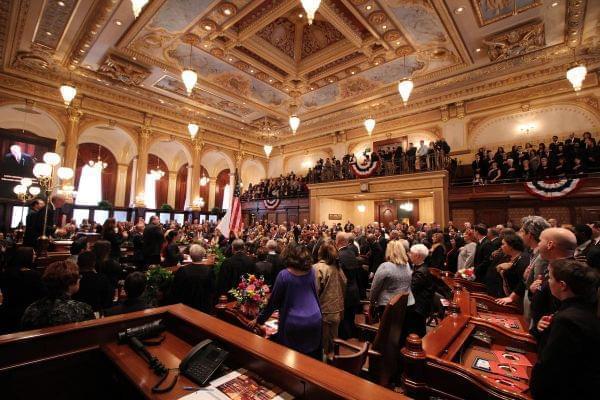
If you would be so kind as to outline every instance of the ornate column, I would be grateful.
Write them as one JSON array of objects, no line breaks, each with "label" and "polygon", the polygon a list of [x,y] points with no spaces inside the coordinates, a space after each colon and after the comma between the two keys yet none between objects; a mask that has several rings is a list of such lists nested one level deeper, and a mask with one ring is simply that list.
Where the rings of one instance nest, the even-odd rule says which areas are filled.
[{"label": "ornate column", "polygon": [[191,199],[191,183],[193,166],[189,165],[187,167],[186,190],[186,192],[184,204],[184,209],[188,209],[191,205],[192,200]]},{"label": "ornate column", "polygon": [[134,156],[132,164],[131,177],[129,191],[130,191],[129,202],[128,206],[135,204],[136,189],[137,181],[137,164],[138,156]]},{"label": "ornate column", "polygon": [[83,113],[80,108],[71,106],[67,108],[67,113],[69,121],[69,125],[65,139],[64,167],[69,167],[75,170],[76,164],[78,144],[78,135],[79,123]]},{"label": "ornate column", "polygon": [[212,210],[215,206],[216,184],[216,177],[209,177],[209,189],[208,210]]},{"label": "ornate column", "polygon": [[176,190],[177,178],[177,171],[170,171],[168,174],[168,189],[167,204],[171,205],[174,209],[175,207]]},{"label": "ornate column", "polygon": [[125,205],[126,183],[127,178],[128,164],[118,164],[117,167],[116,185],[115,202],[115,206],[121,207]]},{"label": "ornate column", "polygon": [[190,204],[192,209],[199,210],[199,207],[196,203],[199,199],[201,167],[201,153],[205,143],[201,140],[195,139],[192,141],[193,151],[193,165],[191,173],[191,200]]},{"label": "ornate column", "polygon": [[145,181],[148,165],[148,146],[152,133],[150,126],[150,119],[145,118],[144,124],[141,129],[138,135],[138,156],[136,172],[136,179],[135,202],[136,206],[141,207],[145,206],[143,195],[145,191]]}]

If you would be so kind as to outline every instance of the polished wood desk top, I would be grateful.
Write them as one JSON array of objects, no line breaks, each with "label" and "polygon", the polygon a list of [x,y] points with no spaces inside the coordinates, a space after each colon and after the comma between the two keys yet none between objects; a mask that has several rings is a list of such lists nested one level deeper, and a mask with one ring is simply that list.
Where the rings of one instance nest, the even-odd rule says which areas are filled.
[{"label": "polished wood desk top", "polygon": [[[230,353],[230,361],[235,368],[242,367],[254,372],[296,396],[304,392],[306,398],[384,399],[405,399],[402,395],[294,351],[264,338],[181,304],[95,320],[0,336],[0,373],[32,363],[43,365],[44,361],[94,349],[101,349],[147,398],[177,398],[182,392],[172,392],[162,397],[156,397],[148,392],[157,379],[139,356],[134,356],[128,347],[116,344],[117,333],[134,326],[160,319],[166,324],[168,336],[162,347],[150,347],[148,351],[157,355],[170,367],[178,365],[181,358],[193,345],[206,338],[219,341]],[[177,386],[182,387],[183,379]]]}]

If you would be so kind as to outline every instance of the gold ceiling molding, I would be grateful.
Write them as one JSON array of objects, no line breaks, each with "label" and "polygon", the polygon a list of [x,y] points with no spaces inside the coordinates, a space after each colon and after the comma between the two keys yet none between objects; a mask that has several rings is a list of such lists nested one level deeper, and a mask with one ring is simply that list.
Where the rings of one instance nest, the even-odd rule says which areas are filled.
[{"label": "gold ceiling molding", "polygon": [[9,19],[10,10],[10,6],[11,2],[9,1],[0,1],[0,64],[2,63],[4,56],[5,47],[7,38]]},{"label": "gold ceiling molding", "polygon": [[97,71],[99,75],[109,78],[111,80],[119,82],[129,86],[138,86],[150,75],[150,71],[132,62],[114,55],[108,55],[99,67]]},{"label": "gold ceiling molding", "polygon": [[[516,4],[516,0],[513,1],[514,7],[513,12],[501,14],[500,12],[501,10],[507,2],[495,2],[483,0],[471,0],[474,12],[480,27],[492,24],[505,18],[513,16],[528,10],[535,7],[542,5],[542,0],[533,0],[531,4],[525,6],[519,7]],[[485,1],[487,7],[496,9],[496,16],[489,19],[485,19],[481,7],[481,1]]]},{"label": "gold ceiling molding", "polygon": [[541,20],[535,20],[489,36],[482,41],[487,47],[487,52],[491,62],[498,61],[510,58],[530,52],[541,48],[545,45],[544,24]]},{"label": "gold ceiling molding", "polygon": [[585,16],[585,12],[587,4],[587,0],[568,0],[567,6],[565,26],[566,26],[565,33],[565,41],[571,48],[581,44],[581,39],[583,35],[583,28]]}]

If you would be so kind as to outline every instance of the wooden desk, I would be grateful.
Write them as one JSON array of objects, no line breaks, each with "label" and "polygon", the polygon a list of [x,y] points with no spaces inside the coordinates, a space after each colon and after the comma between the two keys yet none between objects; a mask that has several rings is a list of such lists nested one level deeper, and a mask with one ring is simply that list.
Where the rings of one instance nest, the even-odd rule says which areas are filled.
[{"label": "wooden desk", "polygon": [[[495,316],[507,316],[513,319],[517,319],[525,326],[520,315],[509,312],[497,312],[507,310],[481,294],[472,294],[465,288],[456,287],[453,292],[453,299],[449,314],[441,321],[439,325],[421,339],[412,334],[402,350],[405,366],[402,377],[402,381],[408,395],[423,396],[435,396],[472,399],[530,399],[528,392],[523,392],[517,387],[510,387],[501,382],[517,385],[521,382],[505,378],[497,380],[498,375],[483,372],[472,367],[475,357],[479,356],[489,360],[497,360],[492,350],[503,350],[508,346],[524,350],[526,358],[534,365],[537,359],[537,342],[524,330],[510,329],[496,323],[492,323],[483,319],[477,305],[481,301],[489,301],[499,308],[491,306],[486,312]],[[493,342],[488,349],[473,336],[479,331],[484,332],[491,336]],[[444,281],[450,286],[456,283],[452,278],[444,277]],[[527,374],[531,373],[530,366]]]},{"label": "wooden desk", "polygon": [[[47,370],[48,363],[67,365],[72,358],[91,353],[102,355],[116,372],[107,375],[106,380],[117,374],[125,376],[137,395],[149,399],[176,399],[184,393],[179,389],[190,382],[183,378],[177,384],[178,389],[163,395],[154,395],[148,391],[158,379],[139,356],[135,355],[127,346],[116,344],[117,333],[127,328],[160,319],[167,325],[167,339],[158,347],[150,347],[149,351],[157,356],[170,367],[177,366],[185,353],[202,339],[210,338],[217,341],[231,353],[226,363],[233,368],[246,368],[297,397],[312,399],[406,399],[404,396],[313,359],[220,320],[180,304],[164,307],[90,321],[0,336],[0,382],[10,382],[11,377],[18,376],[27,368],[27,381],[41,382],[53,373]],[[30,394],[42,393],[42,389],[31,386],[18,388],[22,398],[33,398]],[[82,363],[72,363],[75,370],[91,368],[92,375],[95,367]],[[61,400],[85,398],[77,392],[72,396],[60,396]],[[74,370],[65,368],[58,376],[69,376]],[[107,383],[106,390],[111,387]]]}]

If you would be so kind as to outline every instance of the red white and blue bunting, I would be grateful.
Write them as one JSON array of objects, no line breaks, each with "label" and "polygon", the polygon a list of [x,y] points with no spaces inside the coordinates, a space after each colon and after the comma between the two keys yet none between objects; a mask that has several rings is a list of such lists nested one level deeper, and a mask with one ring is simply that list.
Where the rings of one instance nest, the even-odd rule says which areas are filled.
[{"label": "red white and blue bunting", "polygon": [[577,188],[581,181],[579,178],[571,179],[564,178],[562,179],[550,179],[548,180],[525,182],[525,188],[527,192],[543,200],[551,200],[563,197],[577,189]]},{"label": "red white and blue bunting", "polygon": [[267,199],[263,200],[263,203],[266,209],[269,210],[275,210],[280,205],[281,201],[279,198],[276,198],[272,199]]},{"label": "red white and blue bunting", "polygon": [[380,160],[374,161],[371,159],[368,161],[364,160],[363,162],[356,162],[351,164],[351,168],[354,175],[358,178],[367,178],[371,176],[378,171],[380,164]]}]

